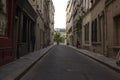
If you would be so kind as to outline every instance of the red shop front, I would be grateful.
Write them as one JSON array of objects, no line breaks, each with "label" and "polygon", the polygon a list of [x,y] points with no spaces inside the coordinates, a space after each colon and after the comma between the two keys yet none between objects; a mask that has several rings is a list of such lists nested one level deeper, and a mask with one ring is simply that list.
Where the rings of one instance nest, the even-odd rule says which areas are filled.
[{"label": "red shop front", "polygon": [[8,63],[12,61],[12,34],[13,20],[13,11],[14,13],[13,8],[13,2],[15,1],[11,0],[0,0],[0,66]]}]

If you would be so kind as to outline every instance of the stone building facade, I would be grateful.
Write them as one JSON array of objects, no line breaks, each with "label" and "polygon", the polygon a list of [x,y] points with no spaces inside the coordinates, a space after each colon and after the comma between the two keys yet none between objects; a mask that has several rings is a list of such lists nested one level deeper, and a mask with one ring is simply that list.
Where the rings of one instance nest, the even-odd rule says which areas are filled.
[{"label": "stone building facade", "polygon": [[83,0],[82,4],[81,2],[82,6],[82,10],[81,8],[82,16],[82,45],[81,43],[82,47],[83,48],[87,48],[85,49],[89,48],[90,45],[91,47],[91,15],[90,10],[92,6],[91,2],[89,1],[91,0],[86,0],[86,2]]},{"label": "stone building facade", "polygon": [[[78,45],[77,44],[77,39],[80,43],[81,44],[82,42],[82,25],[78,25],[80,26],[77,25],[81,23],[79,22],[82,17],[83,13],[81,10],[83,9],[84,4],[81,4],[85,2],[81,0],[73,0],[73,4],[74,2],[73,7],[73,36],[74,34],[73,39],[74,46]],[[82,45],[79,46],[81,47]]]},{"label": "stone building facade", "polygon": [[92,51],[100,53],[103,53],[101,54],[105,53],[105,50],[103,49],[105,46],[105,41],[104,43],[105,35],[104,37],[105,33],[104,31],[103,33],[105,26],[105,17],[104,10],[105,4],[105,0],[92,0],[92,2],[85,3],[87,4],[85,5],[92,5],[89,7],[88,8],[83,17],[83,43],[82,45],[84,46],[82,47]]},{"label": "stone building facade", "polygon": [[44,43],[43,41],[44,37],[43,38],[44,30],[44,19],[42,13],[43,15],[43,0],[29,0],[29,1],[36,12],[38,16],[36,21],[35,32],[36,37],[35,50],[38,50],[43,47]]},{"label": "stone building facade", "polygon": [[110,56],[111,58],[111,56],[115,58],[115,57],[118,53],[118,50],[120,50],[120,5],[119,7],[120,3],[120,0],[106,0],[105,5],[106,20],[106,43],[108,56]]},{"label": "stone building facade", "polygon": [[[120,35],[119,31],[120,33],[119,24],[119,16],[120,12],[119,11],[120,7],[118,6],[119,1],[115,0],[98,0],[96,1],[92,0],[91,6],[90,10],[87,11],[83,17],[83,39],[82,37],[83,41],[83,48],[90,50],[94,52],[104,54],[102,55],[108,56],[114,58],[116,58],[116,54],[117,56],[119,49],[120,51],[120,36],[118,35]],[[88,19],[89,20],[88,23],[89,27],[88,31],[85,25],[85,23]],[[90,42],[86,42],[87,39]],[[88,37],[90,38],[87,38]]]},{"label": "stone building facade", "polygon": [[36,26],[35,30],[36,38],[35,50],[39,50],[41,48],[48,46],[50,43],[50,41],[53,41],[53,36],[52,32],[55,32],[53,31],[54,29],[54,6],[52,0],[29,0],[29,1],[33,7],[37,14],[38,15],[37,20]]},{"label": "stone building facade", "polygon": [[[119,5],[120,1],[118,0],[79,0],[81,5],[77,6],[79,8],[76,8],[77,3],[78,4],[77,0],[71,0],[74,2],[70,4],[73,5],[73,15],[70,15],[70,17],[73,17],[72,22],[73,20],[72,25],[70,24],[68,24],[69,19],[68,17],[70,13],[69,10],[68,6],[67,9],[67,15],[66,26],[70,26],[74,26],[76,23],[78,16],[79,15],[83,16],[82,17],[82,38],[81,45],[83,49],[85,49],[98,53],[103,54],[103,55],[115,58],[118,53],[118,51],[120,51],[120,18],[120,9]],[[73,34],[72,32],[73,39],[71,43],[75,43],[77,38],[76,35],[77,35],[74,31],[75,31],[75,27],[72,28]],[[68,31],[68,28],[66,27],[67,29]],[[68,5],[70,5],[69,3]]]},{"label": "stone building facade", "polygon": [[49,11],[50,23],[49,22],[50,30],[50,44],[54,44],[54,16],[55,10],[54,5],[52,0],[50,0],[49,7]]},{"label": "stone building facade", "polygon": [[73,11],[74,13],[73,8],[73,0],[69,0],[67,5],[66,12],[67,12],[66,15],[66,31],[67,35],[66,33],[67,40],[67,43],[71,45],[73,45]]},{"label": "stone building facade", "polygon": [[105,41],[105,30],[104,32],[105,28],[105,14],[104,10],[105,6],[105,0],[99,0],[95,2],[95,6],[93,5],[94,6],[90,9],[92,9],[91,11],[91,15],[92,21],[91,19],[92,23],[91,21],[91,27],[92,31],[91,29],[91,37],[92,35],[91,39],[91,44],[92,42],[91,46],[92,45],[91,49],[92,51],[100,53],[106,55],[106,53],[105,46],[106,48]]}]

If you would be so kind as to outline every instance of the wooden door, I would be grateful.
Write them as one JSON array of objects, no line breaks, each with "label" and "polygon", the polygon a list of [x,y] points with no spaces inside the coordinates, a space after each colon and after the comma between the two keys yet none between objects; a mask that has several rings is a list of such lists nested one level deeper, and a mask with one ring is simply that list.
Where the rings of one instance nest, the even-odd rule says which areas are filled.
[{"label": "wooden door", "polygon": [[[0,65],[2,65],[10,62],[11,60],[12,62],[12,25],[13,21],[12,23],[13,19],[12,21],[13,17],[13,0],[0,0],[0,7],[1,5],[0,14]],[[2,6],[3,5],[5,6]]]}]

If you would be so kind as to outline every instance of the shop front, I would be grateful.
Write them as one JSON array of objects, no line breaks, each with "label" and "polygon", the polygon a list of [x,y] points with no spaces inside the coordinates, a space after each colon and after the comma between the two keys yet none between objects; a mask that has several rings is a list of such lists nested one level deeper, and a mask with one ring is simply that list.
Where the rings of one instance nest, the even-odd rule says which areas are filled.
[{"label": "shop front", "polygon": [[36,40],[35,35],[35,30],[37,15],[33,8],[28,1],[29,0],[23,0],[25,1],[21,0],[17,0],[16,5],[15,13],[14,22],[14,33],[13,31],[14,35],[14,44],[13,42],[14,47],[13,52],[14,50],[14,56],[18,58],[27,54],[33,51],[34,51],[35,43],[35,38]]},{"label": "shop front", "polygon": [[11,60],[12,62],[12,56],[13,58],[12,53],[12,31],[13,21],[12,23],[13,19],[13,2],[15,1],[11,0],[0,0],[0,66],[10,62]]}]

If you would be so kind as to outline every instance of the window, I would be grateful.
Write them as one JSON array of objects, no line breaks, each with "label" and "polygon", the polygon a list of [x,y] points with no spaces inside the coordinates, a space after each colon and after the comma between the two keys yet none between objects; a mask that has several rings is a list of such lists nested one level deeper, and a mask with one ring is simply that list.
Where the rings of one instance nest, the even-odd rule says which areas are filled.
[{"label": "window", "polygon": [[92,21],[92,42],[97,42],[99,45],[101,42],[101,30],[102,32],[101,28],[104,27],[104,18],[102,17],[98,17],[98,20],[96,17],[96,19]]},{"label": "window", "polygon": [[85,43],[88,44],[89,44],[89,23],[88,23],[84,26],[85,32]]},{"label": "window", "polygon": [[93,22],[92,20],[92,42],[97,42],[97,20],[96,18]]},{"label": "window", "polygon": [[115,24],[114,31],[115,29],[114,38],[114,43],[116,46],[120,46],[120,16],[117,16],[117,18],[116,16],[114,20]]},{"label": "window", "polygon": [[0,36],[6,36],[7,34],[7,23],[8,19],[7,18],[7,0],[0,0]]},{"label": "window", "polygon": [[27,18],[24,14],[23,20],[23,24],[22,33],[22,41],[23,43],[27,42],[27,29],[28,25]]},{"label": "window", "polygon": [[[100,16],[101,17],[98,17],[99,22],[98,20],[99,23],[97,24],[99,24],[98,29],[98,42],[102,42],[101,41],[102,34],[101,33],[105,31],[100,30],[103,28],[104,28],[104,16]],[[106,33],[102,33],[104,34]]]}]

